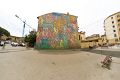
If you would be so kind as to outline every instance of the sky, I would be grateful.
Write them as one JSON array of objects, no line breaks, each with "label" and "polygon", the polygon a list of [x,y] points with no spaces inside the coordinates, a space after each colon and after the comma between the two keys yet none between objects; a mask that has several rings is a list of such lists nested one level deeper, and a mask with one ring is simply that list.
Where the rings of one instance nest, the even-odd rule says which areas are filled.
[{"label": "sky", "polygon": [[[44,14],[52,12],[65,13],[69,12],[69,14],[73,15],[78,16],[78,21],[79,31],[84,31],[86,32],[86,36],[89,36],[93,34],[98,34],[103,35],[104,33],[103,23],[105,18],[112,14],[120,11],[120,0],[0,0],[0,26],[8,30],[9,31],[11,35],[16,36],[22,37],[23,26],[23,22],[21,21],[16,17],[15,18],[16,13],[24,22],[26,19],[26,23],[32,27],[33,28],[37,30],[38,24],[38,22],[37,17]],[[25,35],[29,33],[32,29],[27,26],[25,28]]]}]

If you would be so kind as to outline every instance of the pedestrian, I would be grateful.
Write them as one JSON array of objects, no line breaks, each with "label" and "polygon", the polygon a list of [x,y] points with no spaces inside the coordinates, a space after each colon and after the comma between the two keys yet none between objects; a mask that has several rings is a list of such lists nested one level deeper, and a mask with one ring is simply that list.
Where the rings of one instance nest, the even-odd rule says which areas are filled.
[{"label": "pedestrian", "polygon": [[4,50],[5,48],[5,43],[4,41],[3,48]]}]

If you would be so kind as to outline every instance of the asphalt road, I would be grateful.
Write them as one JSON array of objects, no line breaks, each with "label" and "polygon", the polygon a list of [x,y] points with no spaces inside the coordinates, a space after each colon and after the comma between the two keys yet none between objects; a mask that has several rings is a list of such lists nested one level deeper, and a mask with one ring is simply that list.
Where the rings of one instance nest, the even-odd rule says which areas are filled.
[{"label": "asphalt road", "polygon": [[94,49],[82,49],[82,51],[91,52],[92,53],[104,55],[110,55],[111,56],[120,58],[120,50],[114,49],[100,49],[102,50],[98,49],[100,50]]}]

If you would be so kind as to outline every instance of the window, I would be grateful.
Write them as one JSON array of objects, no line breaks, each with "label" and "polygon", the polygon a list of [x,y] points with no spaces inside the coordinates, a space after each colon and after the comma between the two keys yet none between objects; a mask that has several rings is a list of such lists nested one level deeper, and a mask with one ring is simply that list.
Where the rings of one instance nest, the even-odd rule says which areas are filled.
[{"label": "window", "polygon": [[112,25],[114,22],[115,21],[112,21]]},{"label": "window", "polygon": [[115,28],[114,24],[113,27],[114,28]]},{"label": "window", "polygon": [[117,37],[116,33],[115,35],[114,33],[114,37]]},{"label": "window", "polygon": [[113,19],[113,17],[110,18]]},{"label": "window", "polygon": [[118,19],[118,22],[120,22],[120,19]]},{"label": "window", "polygon": [[81,38],[79,34],[79,36],[79,41]]},{"label": "window", "polygon": [[113,30],[113,32],[116,32],[116,30]]}]

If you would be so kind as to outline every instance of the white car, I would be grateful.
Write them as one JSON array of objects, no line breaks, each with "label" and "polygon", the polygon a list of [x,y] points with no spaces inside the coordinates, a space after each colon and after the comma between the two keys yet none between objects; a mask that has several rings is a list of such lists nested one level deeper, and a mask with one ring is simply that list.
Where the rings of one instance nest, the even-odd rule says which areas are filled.
[{"label": "white car", "polygon": [[25,43],[22,43],[22,46],[25,47]]},{"label": "white car", "polygon": [[0,46],[2,46],[6,43],[4,41],[0,41]]},{"label": "white car", "polygon": [[16,47],[17,45],[18,47],[18,43],[14,42],[12,42],[11,45]]}]

